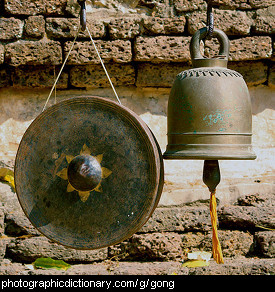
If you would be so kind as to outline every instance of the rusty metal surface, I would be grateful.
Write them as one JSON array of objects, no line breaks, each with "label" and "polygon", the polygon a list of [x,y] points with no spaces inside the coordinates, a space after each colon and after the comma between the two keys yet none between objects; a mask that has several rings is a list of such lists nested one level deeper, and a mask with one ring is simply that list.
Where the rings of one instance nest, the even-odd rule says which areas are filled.
[{"label": "rusty metal surface", "polygon": [[[51,107],[38,116],[27,130],[20,144],[16,159],[15,170],[15,182],[18,199],[26,215],[35,227],[47,237],[63,245],[78,249],[95,249],[115,244],[129,237],[141,228],[149,218],[158,204],[163,186],[163,164],[162,157],[158,144],[147,125],[134,113],[125,107],[104,98],[85,96],[66,100]],[[75,181],[76,174],[80,176],[79,165],[83,166],[83,175],[89,175],[88,179],[81,182]],[[68,172],[69,165],[71,170]]]}]

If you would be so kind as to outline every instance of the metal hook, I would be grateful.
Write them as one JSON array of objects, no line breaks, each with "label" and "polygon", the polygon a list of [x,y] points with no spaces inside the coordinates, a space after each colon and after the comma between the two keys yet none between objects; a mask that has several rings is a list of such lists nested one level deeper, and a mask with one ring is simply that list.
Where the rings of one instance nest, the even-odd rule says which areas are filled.
[{"label": "metal hook", "polygon": [[81,30],[84,31],[86,30],[86,6],[85,1],[87,0],[77,0],[78,4],[81,6],[80,15],[80,20]]}]

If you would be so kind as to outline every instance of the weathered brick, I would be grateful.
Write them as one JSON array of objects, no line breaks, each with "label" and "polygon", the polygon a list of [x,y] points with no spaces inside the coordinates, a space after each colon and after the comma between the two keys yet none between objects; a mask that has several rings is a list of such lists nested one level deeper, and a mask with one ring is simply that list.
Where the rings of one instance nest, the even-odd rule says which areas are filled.
[{"label": "weathered brick", "polygon": [[14,15],[33,15],[43,13],[45,12],[45,4],[43,0],[38,0],[34,1],[30,0],[23,1],[17,0],[5,0],[4,5],[6,12],[11,14]]},{"label": "weathered brick", "polygon": [[136,85],[138,86],[149,87],[172,87],[172,86],[177,75],[178,74],[183,71],[188,69],[187,65],[184,63],[185,64],[175,63],[170,64],[168,63],[154,64],[146,63],[142,63],[138,65],[138,69]]},{"label": "weathered brick", "polygon": [[[105,62],[128,63],[132,60],[131,42],[127,40],[118,40],[110,41],[96,40],[95,44],[99,52],[101,57]],[[100,62],[95,50],[91,42],[85,41],[87,42],[76,42],[76,43],[68,59],[68,64],[74,65],[95,64],[99,64]],[[65,52],[67,54],[73,42],[66,42],[64,46]]]},{"label": "weathered brick", "polygon": [[[186,250],[192,251],[197,250],[202,250],[210,253],[212,249],[212,232],[203,233],[199,232],[193,233],[189,232],[180,234],[172,232],[165,232],[159,233],[138,234],[133,235],[131,238],[119,244],[113,246],[109,248],[109,255],[112,257],[117,257],[121,260],[134,260],[141,259],[149,261],[157,260],[164,261],[174,260],[183,258]],[[249,254],[250,248],[253,242],[253,235],[248,233],[236,230],[228,231],[230,230],[219,230],[218,232],[223,254],[226,257],[245,256]]]},{"label": "weathered brick", "polygon": [[[242,61],[257,60],[269,58],[272,56],[272,47],[271,38],[266,36],[255,36],[251,37],[247,37],[235,39],[230,41],[230,45],[229,60],[232,61]],[[207,40],[205,44],[204,51],[205,56],[210,57],[208,56],[212,57],[218,54],[219,46],[220,46],[216,38],[211,40]]]},{"label": "weathered brick", "polygon": [[254,244],[254,251],[258,256],[265,257],[274,258],[275,256],[275,233],[272,231],[260,231],[262,232],[257,232],[255,233]]},{"label": "weathered brick", "polygon": [[24,0],[26,1],[18,0],[5,0],[4,5],[6,12],[13,15],[35,15],[39,14],[54,15],[63,15],[66,8],[67,2],[67,0],[50,0],[46,1],[42,0]]},{"label": "weathered brick", "polygon": [[230,62],[228,66],[228,68],[229,68],[238,72],[242,75],[244,79],[248,86],[252,86],[256,85],[261,84],[267,81],[267,77],[268,67],[264,62],[258,61],[248,61],[246,62]]},{"label": "weathered brick", "polygon": [[48,15],[64,15],[66,8],[68,0],[46,0],[48,1],[43,1],[43,2],[45,6],[45,14]]},{"label": "weathered brick", "polygon": [[174,0],[174,5],[177,12],[181,12],[192,11],[200,9],[205,9],[206,5],[206,2],[203,0]]},{"label": "weathered brick", "polygon": [[223,9],[250,9],[251,7],[249,3],[249,1],[245,0],[213,0],[212,3],[217,6],[218,6]]},{"label": "weathered brick", "polygon": [[248,206],[223,206],[218,212],[219,221],[221,228],[235,229],[246,230],[256,230],[258,225],[265,228],[269,228],[274,229],[275,225],[274,208],[271,206],[261,206],[260,208],[252,206],[246,207]]},{"label": "weathered brick", "polygon": [[156,17],[169,17],[173,16],[173,8],[170,4],[170,0],[157,0],[155,1],[148,1],[151,2],[154,6],[152,10],[151,15],[151,16]]},{"label": "weathered brick", "polygon": [[43,16],[41,15],[37,16],[29,16],[27,20],[25,22],[25,34],[30,37],[37,38],[41,38],[44,36],[45,32],[45,20]]},{"label": "weathered brick", "polygon": [[181,235],[176,233],[168,232],[170,233],[137,234],[133,235],[129,240],[113,246],[109,249],[109,253],[111,257],[119,257],[119,259],[128,260],[138,260],[136,259],[151,260],[149,261],[155,260],[162,261],[173,260],[182,258],[183,253],[182,248],[182,244]]},{"label": "weathered brick", "polygon": [[[22,88],[27,87],[32,87],[49,88],[53,86],[56,77],[60,69],[59,67],[54,68],[54,66],[49,67],[45,66],[19,66],[21,67],[16,67],[12,75],[12,81],[14,87]],[[63,71],[60,77],[56,87],[59,88],[67,88],[68,84],[68,73]]]},{"label": "weathered brick", "polygon": [[42,236],[26,238],[25,240],[15,239],[9,242],[7,248],[10,258],[17,259],[15,261],[32,262],[41,257],[49,257],[57,259],[61,259],[65,261],[72,262],[90,262],[103,260],[107,258],[107,248],[102,248],[102,249],[86,251],[84,250],[78,250],[67,248],[63,246],[53,242]]},{"label": "weathered brick", "polygon": [[4,233],[5,227],[5,221],[4,223],[5,217],[5,213],[3,208],[0,208],[0,235],[1,237]]},{"label": "weathered brick", "polygon": [[125,18],[117,18],[113,20],[108,24],[109,32],[111,39],[131,39],[140,34],[141,27],[140,29],[141,18],[127,18],[123,17]]},{"label": "weathered brick", "polygon": [[9,70],[6,68],[0,67],[0,88],[9,86],[10,84],[11,76]]},{"label": "weathered brick", "polygon": [[209,214],[209,210],[206,206],[198,207],[191,207],[183,206],[185,207],[161,208],[156,208],[152,216],[143,227],[139,231],[140,233],[155,232],[187,232],[191,231],[196,232],[202,231],[203,232],[211,230],[211,222]]},{"label": "weathered brick", "polygon": [[[253,235],[252,235],[248,232],[244,232],[237,230],[218,230],[218,234],[222,250],[223,256],[226,257],[247,256],[249,254],[251,246],[253,243]],[[203,237],[200,243],[197,247],[198,247],[203,250],[211,251],[212,247],[212,233],[213,232],[209,233]]]},{"label": "weathered brick", "polygon": [[28,65],[44,65],[48,64],[53,65],[58,65],[62,63],[62,50],[61,46],[59,42],[51,41],[46,41],[18,41],[14,43],[7,44],[5,47],[6,54],[5,59],[7,63],[13,66]]},{"label": "weathered brick", "polygon": [[[59,39],[62,38],[71,38],[75,37],[78,30],[79,24],[79,19],[71,18],[47,18],[46,21],[46,30],[48,37],[53,38]],[[88,18],[87,22],[87,26],[93,38],[101,38],[105,36],[105,26],[103,22],[104,21],[93,20],[89,20]],[[78,38],[88,38],[89,36],[87,30],[84,32],[80,31]]]},{"label": "weathered brick", "polygon": [[136,61],[150,61],[154,63],[169,62],[185,62],[190,59],[189,46],[190,41],[191,37],[177,37],[159,36],[157,37],[138,37],[134,45],[135,54],[134,59]]},{"label": "weathered brick", "polygon": [[255,32],[263,34],[271,34],[275,32],[275,21],[274,23],[275,15],[275,6],[271,6],[269,7],[264,9],[260,9],[256,10],[254,17],[253,15],[254,21],[252,28],[252,31]]},{"label": "weathered brick", "polygon": [[[242,11],[222,10],[214,9],[215,21],[215,28],[221,29],[223,31],[228,35],[247,35],[250,33],[250,29],[252,24],[252,20],[248,17],[246,13]],[[193,35],[197,30],[206,26],[206,18],[204,13],[196,12],[192,12],[188,17],[188,32]]]},{"label": "weathered brick", "polygon": [[274,5],[274,0],[249,0],[249,5],[250,3],[251,7],[255,9],[268,7],[272,5]]},{"label": "weathered brick", "polygon": [[[110,84],[103,69],[101,65],[89,65],[87,66],[75,66],[71,69],[70,74],[70,82],[73,86],[78,87],[98,88],[101,87],[110,87]],[[126,85],[131,85],[135,84],[135,70],[132,65],[124,64],[125,65],[117,64],[107,64],[106,67],[112,81],[115,86]]]},{"label": "weathered brick", "polygon": [[184,33],[186,20],[184,16],[180,16],[182,17],[167,18],[153,17],[144,18],[143,21],[143,26],[146,34],[155,35],[161,34],[162,35],[171,35],[180,34]]},{"label": "weathered brick", "polygon": [[248,37],[236,39],[231,41],[230,44],[230,51],[229,60],[234,61],[238,61],[253,60],[269,58],[272,56],[272,47],[271,38],[266,36],[255,36],[253,37]]},{"label": "weathered brick", "polygon": [[0,18],[0,40],[11,40],[18,39],[22,37],[24,22],[19,19],[17,19],[12,17],[10,18]]},{"label": "weathered brick", "polygon": [[212,0],[212,3],[216,6],[218,6],[223,9],[254,9],[263,8],[271,6],[274,2],[273,0]]}]

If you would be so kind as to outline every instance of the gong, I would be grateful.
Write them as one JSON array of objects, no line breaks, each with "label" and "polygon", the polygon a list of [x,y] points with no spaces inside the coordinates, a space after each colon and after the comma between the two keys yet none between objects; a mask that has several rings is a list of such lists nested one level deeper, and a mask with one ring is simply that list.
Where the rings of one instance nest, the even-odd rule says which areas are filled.
[{"label": "gong", "polygon": [[150,217],[159,202],[163,186],[163,165],[162,156],[158,143],[149,128],[134,112],[123,106],[104,98],[91,96],[85,96],[68,99],[52,106],[46,110],[35,119],[24,134],[17,153],[15,167],[15,185],[18,198],[24,212],[34,226],[43,234],[50,239],[65,246],[78,249],[96,249],[116,244],[130,237],[142,227]]}]

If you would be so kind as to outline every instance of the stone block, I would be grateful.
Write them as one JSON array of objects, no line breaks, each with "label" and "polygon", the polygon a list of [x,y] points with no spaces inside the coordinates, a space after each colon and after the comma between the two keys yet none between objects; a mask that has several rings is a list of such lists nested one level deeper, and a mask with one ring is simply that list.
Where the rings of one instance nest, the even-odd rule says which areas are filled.
[{"label": "stone block", "polygon": [[211,224],[209,212],[209,207],[190,207],[184,206],[186,207],[157,208],[152,216],[142,228],[141,227],[140,233],[149,232],[187,232],[192,231],[196,232],[201,231],[207,231],[211,230]]},{"label": "stone block", "polygon": [[59,259],[69,263],[76,262],[91,262],[103,260],[107,259],[107,248],[103,248],[101,249],[88,251],[82,250],[77,250],[65,247],[49,240],[43,236],[39,236],[23,239],[15,239],[9,242],[7,246],[7,253],[9,254],[9,258],[16,260],[18,262],[28,262],[32,263],[34,261],[38,258],[43,257],[49,257],[55,259]]},{"label": "stone block", "polygon": [[219,7],[223,9],[250,9],[251,7],[248,2],[250,1],[244,0],[213,0],[212,2],[214,5]]},{"label": "stone block", "polygon": [[[96,40],[95,43],[101,57],[106,63],[110,62],[121,63],[127,63],[131,62],[132,58],[132,53],[131,42],[127,40],[116,40],[112,41]],[[76,42],[72,51],[68,59],[68,64],[73,65],[95,64],[99,64],[100,61],[93,46],[91,42],[85,41],[87,42]],[[72,45],[72,42],[66,42],[64,46],[65,54],[67,54],[69,50]]]},{"label": "stone block", "polygon": [[256,33],[265,34],[274,34],[275,30],[275,24],[274,20],[275,16],[275,6],[269,6],[271,7],[256,10],[254,15],[253,16],[254,24],[253,22],[252,28],[252,32]]},{"label": "stone block", "polygon": [[254,245],[255,243],[254,249],[254,253],[259,256],[262,257],[274,258],[275,256],[275,235],[274,231],[262,231],[260,232],[256,232],[254,238]]},{"label": "stone block", "polygon": [[[245,232],[237,230],[218,230],[218,234],[220,242],[222,248],[222,252],[224,257],[228,257],[245,256],[249,254],[251,247],[253,243],[253,236],[249,232]],[[182,241],[183,249],[194,250],[201,250],[211,252],[212,248],[212,232],[208,232],[207,234],[198,232],[196,233],[189,232],[182,234]]]},{"label": "stone block", "polygon": [[10,71],[6,68],[0,68],[0,88],[7,87],[10,85],[11,80],[11,76]]},{"label": "stone block", "polygon": [[182,244],[181,235],[174,233],[168,232],[170,233],[134,234],[129,240],[109,248],[109,257],[117,257],[124,260],[140,260],[140,259],[152,261],[164,261],[172,260],[181,259],[182,255]]},{"label": "stone block", "polygon": [[8,259],[4,258],[4,259],[0,261],[0,274],[4,276],[5,275],[12,275],[10,276],[18,275],[22,276],[23,275],[28,275],[28,269],[26,269],[25,265],[17,263],[12,262]]},{"label": "stone block", "polygon": [[46,0],[48,1],[43,1],[43,2],[45,6],[45,15],[64,15],[67,5],[68,0]]},{"label": "stone block", "polygon": [[5,217],[4,208],[0,208],[0,235],[1,237],[4,233],[5,229]]},{"label": "stone block", "polygon": [[170,62],[185,62],[190,59],[189,46],[190,41],[191,37],[179,37],[159,36],[157,37],[138,37],[135,42],[134,47],[134,53],[135,51],[134,60],[137,61],[143,61],[155,63]]},{"label": "stone block", "polygon": [[157,0],[155,1],[150,1],[154,6],[151,11],[151,16],[156,17],[169,17],[173,16],[173,8],[170,4],[170,0]]},{"label": "stone block", "polygon": [[117,18],[113,20],[112,19],[108,25],[109,30],[109,34],[111,38],[112,39],[132,39],[138,35],[140,34],[141,29],[140,25],[141,21],[141,18],[130,18],[125,17],[121,18]]},{"label": "stone block", "polygon": [[[54,66],[21,66],[15,68],[12,74],[12,78],[13,86],[17,88],[26,88],[30,87],[33,88],[37,87],[42,88],[51,88],[55,81],[55,79],[59,72],[60,68],[59,66],[55,68]],[[64,70],[60,77],[56,87],[64,89],[68,87],[68,74]]]},{"label": "stone block", "polygon": [[46,12],[45,11],[45,2],[42,0],[35,1],[29,0],[24,1],[16,0],[5,0],[4,5],[5,11],[10,14],[15,15],[34,15],[42,13]]},{"label": "stone block", "polygon": [[[252,24],[252,20],[247,16],[246,12],[241,11],[229,10],[224,10],[214,9],[215,21],[215,27],[223,31],[228,35],[247,35],[250,33],[250,29]],[[192,35],[199,29],[206,26],[206,17],[204,13],[198,12],[197,11],[192,13],[187,16],[188,20],[188,32]]]},{"label": "stone block", "polygon": [[[223,256],[226,257],[236,257],[245,256],[249,255],[251,248],[253,244],[253,236],[249,232],[245,232],[237,230],[218,230],[218,234],[222,250]],[[203,250],[211,251],[212,247],[212,232],[210,232],[204,236],[198,247]]]},{"label": "stone block", "polygon": [[[47,18],[46,21],[46,30],[48,37],[53,38],[59,39],[62,38],[72,38],[76,36],[78,30],[79,24],[79,19],[71,18]],[[104,37],[106,33],[105,28],[103,21],[96,20],[92,20],[88,18],[87,21],[87,26],[93,38],[100,38]],[[87,30],[84,32],[80,31],[78,38],[89,38],[89,36]]]},{"label": "stone block", "polygon": [[152,17],[148,17],[143,19],[143,26],[145,33],[145,34],[154,35],[175,35],[184,33],[185,30],[186,18],[183,16],[179,17],[168,18]]},{"label": "stone block", "polygon": [[256,9],[268,7],[274,5],[274,1],[272,0],[249,0],[249,3],[252,8]]},{"label": "stone block", "polygon": [[[272,41],[270,37],[266,36],[254,36],[252,37],[246,37],[230,40],[230,44],[229,61],[253,61],[263,59],[272,58]],[[211,57],[218,54],[219,48],[219,42],[215,39],[205,41],[204,53],[207,57]]]},{"label": "stone block", "polygon": [[14,237],[25,235],[33,235],[37,236],[41,234],[40,233],[31,223],[22,210],[18,210],[18,211],[7,213],[5,220],[5,234],[9,236]]},{"label": "stone block", "polygon": [[229,60],[234,61],[238,61],[253,60],[270,58],[272,55],[272,42],[270,37],[266,36],[255,36],[253,37],[247,37],[243,38],[235,39],[230,42],[230,51]]},{"label": "stone block", "polygon": [[34,38],[41,38],[44,36],[45,32],[45,20],[43,16],[41,15],[37,16],[29,16],[27,20],[25,22],[25,26],[24,31],[27,36]]},{"label": "stone block", "polygon": [[23,1],[19,0],[5,0],[4,6],[5,10],[8,14],[17,15],[35,15],[39,14],[52,15],[63,15],[65,11],[67,3],[67,0],[47,0],[49,1],[39,0],[34,1],[32,0],[27,0]]},{"label": "stone block", "polygon": [[42,40],[40,41],[20,41],[13,43],[7,44],[5,47],[6,54],[5,58],[7,64],[14,66],[27,65],[44,65],[48,64],[51,65],[58,65],[62,63],[62,49],[60,43],[55,41],[48,41]]},{"label": "stone block", "polygon": [[[101,88],[110,87],[110,84],[104,70],[101,65],[88,65],[86,66],[76,66],[71,69],[70,74],[70,82],[73,86],[77,87],[96,88]],[[133,66],[127,64],[123,65],[119,64],[106,64],[106,68],[109,74],[114,86],[122,86],[120,85],[126,86],[135,84],[135,70]]]},{"label": "stone block", "polygon": [[268,66],[264,62],[258,61],[247,61],[245,62],[231,62],[228,64],[228,68],[236,71],[240,73],[243,77],[248,86],[253,86],[261,84],[266,82],[267,80]]},{"label": "stone block", "polygon": [[11,40],[20,39],[22,36],[24,23],[22,20],[11,17],[12,18],[0,18],[0,40]]},{"label": "stone block", "polygon": [[[178,233],[170,232],[164,232],[160,233],[137,234],[133,235],[132,237],[125,241],[109,248],[109,257],[116,257],[120,260],[137,260],[141,259],[149,261],[166,261],[183,259],[186,251],[195,251],[202,250],[208,252],[212,252],[212,232],[205,233],[199,232]],[[224,257],[230,257],[245,256],[249,254],[253,241],[253,236],[247,232],[236,230],[228,231],[230,230],[219,230],[218,233]]]},{"label": "stone block", "polygon": [[274,259],[267,259],[249,258],[242,257],[238,258],[232,258],[234,259],[226,258],[225,263],[221,265],[213,262],[211,262],[209,266],[205,267],[199,267],[194,269],[194,268],[189,269],[189,275],[207,275],[207,276],[211,275],[215,276],[220,275],[246,275],[250,277],[250,279],[252,275],[273,275],[275,271],[274,264]]},{"label": "stone block", "polygon": [[204,0],[174,0],[174,5],[177,12],[184,12],[204,9],[206,8],[206,4]]},{"label": "stone block", "polygon": [[267,206],[256,207],[252,206],[246,207],[248,206],[224,206],[218,211],[219,215],[218,214],[220,225],[221,227],[226,229],[253,230],[257,229],[258,225],[263,227],[268,228],[274,229],[275,225],[274,208]]},{"label": "stone block", "polygon": [[[227,0],[212,0],[212,3],[222,9],[238,9],[245,10],[252,9],[256,9],[268,7],[274,4],[274,1],[272,0]],[[180,0],[178,1],[183,1],[181,0]]]},{"label": "stone block", "polygon": [[138,69],[136,85],[144,87],[166,87],[170,88],[173,84],[177,75],[181,72],[190,68],[184,62],[183,64],[179,63],[164,63],[158,64],[142,63],[138,65]]}]

